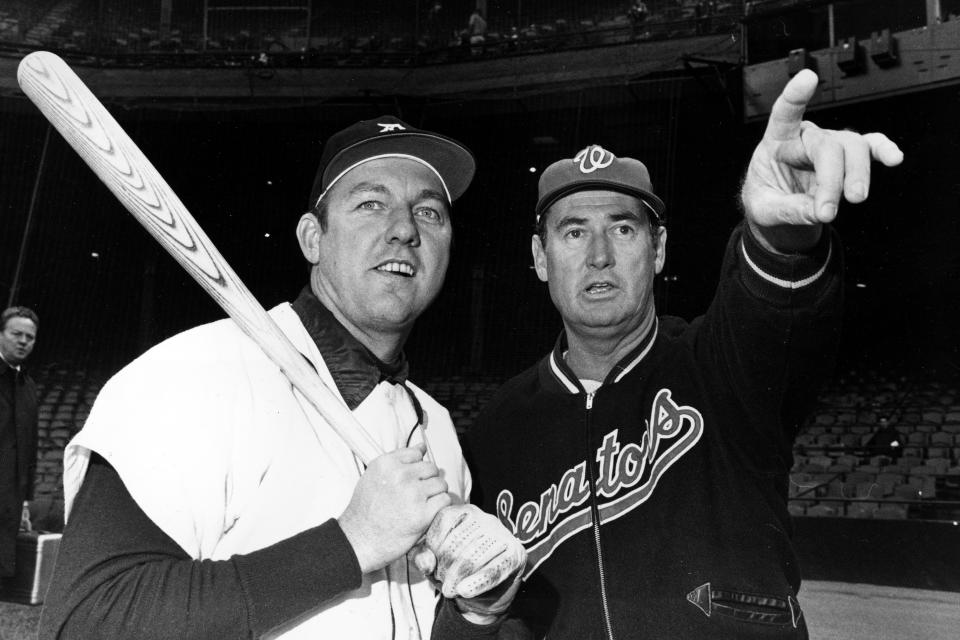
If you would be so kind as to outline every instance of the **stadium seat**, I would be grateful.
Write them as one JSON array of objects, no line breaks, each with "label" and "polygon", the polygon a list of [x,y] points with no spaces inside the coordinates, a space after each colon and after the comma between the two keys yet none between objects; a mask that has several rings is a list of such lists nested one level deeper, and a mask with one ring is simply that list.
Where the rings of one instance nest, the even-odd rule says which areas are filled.
[{"label": "stadium seat", "polygon": [[906,505],[894,504],[881,504],[874,512],[873,517],[879,519],[906,519],[907,517],[908,510]]},{"label": "stadium seat", "polygon": [[859,447],[862,443],[862,435],[855,433],[847,433],[841,435],[839,441],[844,447],[851,448]]},{"label": "stadium seat", "polygon": [[875,455],[870,457],[870,462],[872,465],[881,466],[889,465],[892,461],[890,457],[886,455]]},{"label": "stadium seat", "polygon": [[789,477],[788,494],[791,498],[800,495],[812,496],[815,488],[819,483],[813,480],[811,475],[807,473],[791,473]]},{"label": "stadium seat", "polygon": [[931,476],[921,475],[911,475],[907,477],[906,484],[902,486],[912,487],[916,492],[918,498],[930,499],[936,497],[936,478]]},{"label": "stadium seat", "polygon": [[853,485],[853,494],[852,496],[848,494],[847,497],[852,497],[858,499],[879,499],[884,497],[884,489],[880,484],[874,481],[869,482],[860,482]]},{"label": "stadium seat", "polygon": [[847,473],[845,477],[845,481],[853,483],[866,482],[871,482],[875,480],[876,474],[859,470]]},{"label": "stadium seat", "polygon": [[930,458],[925,461],[925,466],[933,468],[935,474],[942,475],[946,473],[950,466],[950,462],[947,458],[941,457],[936,458]]},{"label": "stadium seat", "polygon": [[828,446],[836,444],[838,442],[838,438],[837,434],[831,433],[823,433],[816,436],[815,442],[819,445],[824,446]]},{"label": "stadium seat", "polygon": [[873,518],[878,506],[876,502],[852,502],[846,505],[846,516],[853,518]]},{"label": "stadium seat", "polygon": [[843,515],[843,507],[841,503],[819,503],[806,509],[806,515],[814,517],[834,517]]},{"label": "stadium seat", "polygon": [[931,445],[952,447],[955,442],[955,434],[950,433],[943,431],[939,431],[930,434],[929,443]]},{"label": "stadium seat", "polygon": [[808,447],[815,444],[815,435],[808,433],[803,433],[798,435],[795,441],[796,446],[803,448]]},{"label": "stadium seat", "polygon": [[905,482],[905,479],[903,475],[895,473],[881,473],[877,475],[876,480],[877,484],[883,488],[884,494],[888,496],[893,494],[895,487]]},{"label": "stadium seat", "polygon": [[907,500],[919,500],[920,496],[919,495],[920,488],[913,484],[907,484],[906,483],[894,487],[894,496],[896,499]]}]

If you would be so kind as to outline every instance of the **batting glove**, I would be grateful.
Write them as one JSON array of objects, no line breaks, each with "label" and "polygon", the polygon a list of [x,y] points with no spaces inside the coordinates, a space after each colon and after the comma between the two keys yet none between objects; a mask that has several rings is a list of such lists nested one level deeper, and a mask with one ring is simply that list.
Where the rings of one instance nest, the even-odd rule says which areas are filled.
[{"label": "batting glove", "polygon": [[448,598],[456,598],[457,609],[484,615],[498,615],[506,611],[520,586],[522,573],[526,563],[526,552],[522,544],[493,516],[470,504],[445,507],[439,511],[427,531],[424,543],[414,554],[415,564],[427,575],[431,575],[439,583],[443,595]]}]

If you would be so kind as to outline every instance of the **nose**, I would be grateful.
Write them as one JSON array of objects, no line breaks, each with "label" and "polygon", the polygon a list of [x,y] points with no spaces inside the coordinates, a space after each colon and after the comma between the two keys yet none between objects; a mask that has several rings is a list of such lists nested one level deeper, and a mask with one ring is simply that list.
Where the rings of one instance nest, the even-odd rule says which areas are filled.
[{"label": "nose", "polygon": [[611,249],[610,240],[605,234],[593,234],[588,248],[588,265],[594,269],[601,270],[613,265],[614,261],[614,257]]},{"label": "nose", "polygon": [[387,235],[387,239],[388,243],[397,243],[416,247],[420,245],[421,240],[418,227],[416,223],[412,209],[407,208],[405,209],[399,209],[391,214]]}]

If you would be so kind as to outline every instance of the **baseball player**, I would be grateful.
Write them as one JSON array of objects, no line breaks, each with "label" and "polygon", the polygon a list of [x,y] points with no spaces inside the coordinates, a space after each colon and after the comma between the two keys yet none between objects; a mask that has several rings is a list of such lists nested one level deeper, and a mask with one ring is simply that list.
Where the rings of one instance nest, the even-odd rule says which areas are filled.
[{"label": "baseball player", "polygon": [[818,82],[812,71],[802,71],[791,80],[774,106],[765,133],[750,162],[742,190],[744,218],[730,236],[716,294],[706,313],[691,323],[655,314],[652,284],[666,257],[665,209],[642,163],[594,145],[546,169],[539,182],[538,232],[532,239],[534,266],[562,317],[564,328],[551,353],[505,385],[484,410],[468,439],[476,460],[473,469],[484,503],[527,547],[528,562],[513,611],[540,639],[661,638],[690,639],[807,638],[805,619],[797,600],[800,579],[786,506],[792,442],[822,380],[830,374],[839,331],[841,292],[841,248],[831,227],[841,196],[856,204],[867,197],[872,159],[893,167],[903,160],[899,148],[883,135],[823,130],[801,118]]},{"label": "baseball player", "polygon": [[68,518],[56,569],[42,615],[39,638],[86,639],[336,638],[395,639],[496,637],[502,613],[514,595],[524,560],[523,548],[495,518],[465,504],[472,483],[447,411],[408,380],[403,344],[414,322],[441,290],[451,246],[451,204],[467,189],[474,172],[474,157],[458,142],[387,116],[348,127],[326,142],[310,202],[295,231],[310,270],[309,281],[293,303],[276,306],[270,314],[327,385],[336,390],[385,453],[364,468],[321,416],[293,390],[277,366],[229,319],[198,327],[167,340],[128,365],[103,388],[84,427],[66,448],[64,483]]}]

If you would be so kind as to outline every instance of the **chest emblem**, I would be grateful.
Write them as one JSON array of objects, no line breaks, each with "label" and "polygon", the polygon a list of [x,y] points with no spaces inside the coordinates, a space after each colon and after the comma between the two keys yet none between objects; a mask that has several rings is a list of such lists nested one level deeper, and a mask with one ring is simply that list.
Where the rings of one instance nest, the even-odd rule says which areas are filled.
[{"label": "chest emblem", "polygon": [[[676,405],[669,389],[661,389],[656,395],[639,442],[620,443],[618,428],[606,434],[595,456],[595,486],[601,525],[617,519],[649,499],[662,475],[698,442],[702,435],[704,427],[702,414],[694,407]],[[505,489],[499,493],[496,503],[497,518],[528,548],[528,563],[524,578],[528,576],[565,540],[590,526],[592,522],[589,501],[591,492],[586,460],[564,472],[558,481],[541,492],[539,501],[528,501],[516,507],[512,491]]]}]

